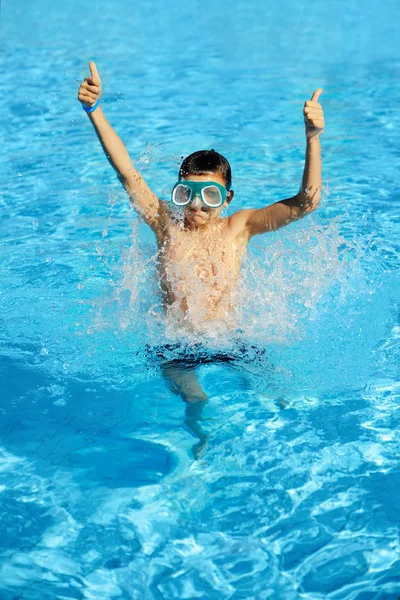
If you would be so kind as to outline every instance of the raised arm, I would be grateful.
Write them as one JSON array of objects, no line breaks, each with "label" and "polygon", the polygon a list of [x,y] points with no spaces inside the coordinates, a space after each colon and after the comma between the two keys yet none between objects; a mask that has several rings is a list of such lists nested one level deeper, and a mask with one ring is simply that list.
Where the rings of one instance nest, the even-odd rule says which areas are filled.
[{"label": "raised arm", "polygon": [[[87,113],[109,162],[117,173],[119,179],[128,193],[134,207],[152,229],[156,231],[159,226],[160,214],[163,210],[158,197],[152,192],[143,178],[134,167],[123,142],[108,122],[103,113],[101,107],[97,105],[92,112]],[[91,75],[83,81],[79,89],[78,98],[84,107],[92,108],[97,104],[101,94],[101,80],[94,61],[89,63]]]},{"label": "raised arm", "polygon": [[301,218],[318,207],[322,186],[322,169],[320,135],[324,127],[324,118],[322,108],[318,101],[322,91],[319,87],[314,93],[310,101],[306,101],[303,110],[306,129],[306,149],[305,166],[300,190],[295,196],[275,203],[262,209],[243,211],[243,222],[249,236],[279,229]]}]

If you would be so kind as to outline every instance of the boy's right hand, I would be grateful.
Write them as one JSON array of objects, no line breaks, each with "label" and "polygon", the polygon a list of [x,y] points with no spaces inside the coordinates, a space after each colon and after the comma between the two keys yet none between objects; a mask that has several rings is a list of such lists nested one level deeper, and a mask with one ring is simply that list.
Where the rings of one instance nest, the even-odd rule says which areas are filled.
[{"label": "boy's right hand", "polygon": [[89,66],[91,74],[91,77],[87,77],[81,84],[78,93],[78,99],[82,104],[88,108],[92,107],[99,99],[102,93],[101,86],[101,80],[95,63],[90,61]]}]

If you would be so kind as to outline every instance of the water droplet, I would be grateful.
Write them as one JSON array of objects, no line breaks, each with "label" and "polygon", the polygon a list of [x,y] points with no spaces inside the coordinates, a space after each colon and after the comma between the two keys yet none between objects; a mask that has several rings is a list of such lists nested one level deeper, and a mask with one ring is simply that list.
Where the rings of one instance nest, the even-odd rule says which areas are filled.
[{"label": "water droplet", "polygon": [[62,406],[66,405],[66,400],[64,398],[60,398],[53,402],[54,405],[58,406]]}]

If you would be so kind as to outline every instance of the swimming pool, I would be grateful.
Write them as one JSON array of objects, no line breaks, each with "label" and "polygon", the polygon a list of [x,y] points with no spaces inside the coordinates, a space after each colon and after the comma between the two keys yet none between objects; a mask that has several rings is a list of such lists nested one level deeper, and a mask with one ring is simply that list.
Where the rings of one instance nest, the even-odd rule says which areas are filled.
[{"label": "swimming pool", "polygon": [[[3,65],[0,101],[5,143],[1,146],[2,234],[1,344],[0,599],[268,599],[397,600],[400,594],[399,529],[399,262],[399,88],[398,5],[389,0],[383,10],[370,1],[301,4],[286,0],[275,5],[234,2],[223,8],[212,3],[178,2],[172,7],[156,1],[137,7],[121,0],[99,1],[93,11],[73,0],[61,6],[42,0],[33,6],[23,0],[3,7]],[[208,444],[197,461],[191,450],[198,440],[185,425],[185,404],[168,389],[156,365],[146,358],[146,346],[173,339],[174,331],[165,330],[154,281],[154,239],[136,219],[77,101],[77,89],[91,59],[96,60],[105,83],[103,108],[155,192],[167,199],[182,157],[199,148],[214,148],[228,157],[233,167],[234,208],[259,207],[298,191],[304,155],[302,105],[320,85],[327,126],[322,138],[325,192],[319,212],[288,228],[253,241],[240,290],[244,335],[249,344],[264,351],[237,365],[207,364],[199,368],[199,378],[210,399],[200,423]],[[212,339],[214,351],[232,342]]]}]

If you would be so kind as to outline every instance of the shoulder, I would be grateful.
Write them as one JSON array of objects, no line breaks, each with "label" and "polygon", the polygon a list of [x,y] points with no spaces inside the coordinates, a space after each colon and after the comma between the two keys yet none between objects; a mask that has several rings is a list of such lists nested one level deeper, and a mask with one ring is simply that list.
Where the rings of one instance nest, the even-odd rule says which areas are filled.
[{"label": "shoulder", "polygon": [[255,209],[244,209],[236,212],[228,218],[228,227],[230,232],[232,236],[236,238],[249,239],[250,235],[248,225],[249,219],[253,213]]},{"label": "shoulder", "polygon": [[230,236],[234,241],[236,246],[246,246],[251,237],[249,233],[248,220],[250,216],[253,211],[252,209],[245,209],[243,210],[239,210],[232,215],[227,219],[227,228]]},{"label": "shoulder", "polygon": [[157,214],[157,219],[154,225],[153,230],[156,235],[157,241],[160,246],[164,244],[172,235],[174,235],[182,229],[177,220],[173,216],[170,211],[166,202],[162,200],[160,200],[159,210]]},{"label": "shoulder", "polygon": [[162,200],[158,199],[159,201],[156,214],[151,215],[151,218],[144,219],[149,226],[155,234],[158,240],[164,238],[166,230],[168,226],[171,219],[167,208]]}]

